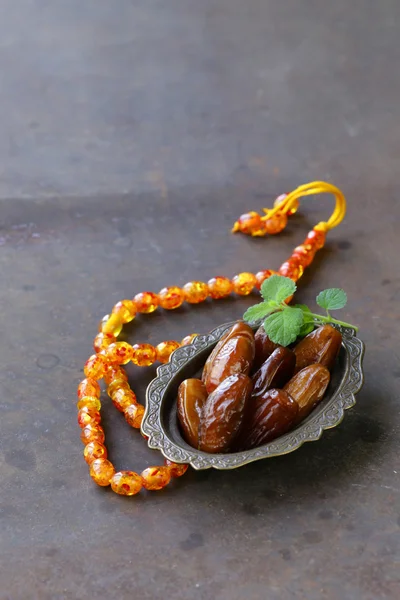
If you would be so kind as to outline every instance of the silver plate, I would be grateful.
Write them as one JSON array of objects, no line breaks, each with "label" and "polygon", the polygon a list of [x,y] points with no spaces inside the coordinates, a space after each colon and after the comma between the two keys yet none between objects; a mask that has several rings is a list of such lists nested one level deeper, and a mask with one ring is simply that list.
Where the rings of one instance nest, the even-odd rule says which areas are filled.
[{"label": "silver plate", "polygon": [[224,333],[231,327],[233,323],[227,323],[218,327],[208,334],[195,337],[191,344],[179,348],[173,352],[168,363],[158,367],[156,378],[149,384],[146,394],[146,409],[141,428],[142,434],[148,437],[148,447],[161,451],[165,458],[177,463],[188,463],[196,470],[211,468],[222,470],[233,469],[257,460],[287,454],[297,449],[305,442],[318,440],[325,429],[333,428],[341,422],[344,416],[344,411],[355,404],[355,394],[361,389],[363,382],[362,362],[364,351],[364,343],[356,337],[354,329],[335,326],[343,335],[342,347],[325,398],[304,421],[293,430],[271,442],[251,450],[226,454],[211,454],[202,452],[189,446],[182,437],[177,422],[176,405],[177,389],[183,380],[198,375],[208,356]]}]

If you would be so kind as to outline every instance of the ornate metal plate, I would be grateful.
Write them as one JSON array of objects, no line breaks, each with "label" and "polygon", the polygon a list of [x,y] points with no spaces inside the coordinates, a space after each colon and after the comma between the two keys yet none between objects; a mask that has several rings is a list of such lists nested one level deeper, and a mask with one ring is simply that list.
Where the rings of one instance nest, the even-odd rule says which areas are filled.
[{"label": "ornate metal plate", "polygon": [[289,453],[299,448],[304,442],[318,440],[325,429],[333,428],[341,422],[344,416],[344,411],[355,404],[355,394],[361,389],[363,382],[362,360],[364,351],[364,343],[355,336],[355,331],[350,328],[336,327],[342,332],[343,342],[327,393],[324,399],[307,418],[293,430],[271,442],[251,450],[227,454],[210,454],[199,451],[188,445],[181,436],[177,423],[176,404],[177,390],[181,382],[186,378],[198,376],[208,356],[223,334],[231,327],[233,323],[227,323],[216,328],[209,335],[199,335],[188,345],[177,349],[171,356],[169,363],[160,366],[157,370],[157,377],[149,384],[146,394],[146,409],[141,428],[142,433],[148,437],[149,448],[160,450],[167,459],[179,463],[188,463],[197,470],[212,468],[223,470],[237,468],[253,461]]}]

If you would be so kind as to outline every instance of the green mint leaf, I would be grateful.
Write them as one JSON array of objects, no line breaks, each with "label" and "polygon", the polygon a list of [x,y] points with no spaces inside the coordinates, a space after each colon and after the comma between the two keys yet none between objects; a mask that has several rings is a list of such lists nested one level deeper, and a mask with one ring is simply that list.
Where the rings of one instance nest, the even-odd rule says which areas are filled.
[{"label": "green mint leaf", "polygon": [[319,293],[316,299],[317,304],[321,307],[327,310],[334,310],[343,308],[347,302],[347,295],[342,289],[338,288],[330,288],[332,289],[327,289]]},{"label": "green mint leaf", "polygon": [[311,315],[311,311],[307,305],[301,304],[296,304],[294,307],[302,310],[303,314],[303,324],[301,327],[299,334],[300,337],[303,337],[309,334],[314,328],[315,323],[313,318]]},{"label": "green mint leaf", "polygon": [[264,323],[264,328],[267,334],[272,341],[281,345],[286,346],[295,341],[299,334],[303,323],[303,313],[301,309],[292,307],[285,307],[282,311],[273,313],[267,317]]},{"label": "green mint leaf", "polygon": [[244,312],[243,318],[246,322],[253,323],[258,321],[262,319],[271,313],[277,307],[269,307],[267,302],[263,302],[256,305],[250,307]]},{"label": "green mint leaf", "polygon": [[297,287],[294,281],[287,277],[276,275],[272,275],[261,284],[261,295],[265,301],[274,301],[277,303],[281,303],[296,292]]}]

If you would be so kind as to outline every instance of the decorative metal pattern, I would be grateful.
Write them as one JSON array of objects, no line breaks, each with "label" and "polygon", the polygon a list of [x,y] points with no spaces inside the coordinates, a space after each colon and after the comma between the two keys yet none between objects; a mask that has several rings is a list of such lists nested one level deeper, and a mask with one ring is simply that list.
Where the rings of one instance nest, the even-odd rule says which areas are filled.
[{"label": "decorative metal pattern", "polygon": [[[165,424],[166,398],[172,383],[178,384],[188,376],[181,372],[187,369],[193,361],[198,361],[204,355],[204,363],[208,355],[225,332],[231,327],[231,322],[215,328],[209,335],[198,335],[189,345],[181,347],[174,351],[168,363],[157,368],[157,376],[148,386],[146,395],[147,403],[141,430],[148,439],[149,448],[160,450],[167,459],[179,463],[188,463],[197,470],[211,468],[223,470],[236,468],[257,460],[282,455],[297,450],[304,442],[318,440],[325,429],[333,428],[341,422],[344,416],[344,411],[355,404],[355,394],[361,389],[363,382],[362,360],[364,352],[364,343],[356,337],[353,329],[336,326],[342,334],[343,338],[341,351],[342,357],[341,376],[339,384],[328,396],[297,428],[269,443],[255,449],[229,454],[208,454],[190,447],[181,437],[176,427],[176,432],[173,436]],[[197,370],[194,368],[191,376]]]}]

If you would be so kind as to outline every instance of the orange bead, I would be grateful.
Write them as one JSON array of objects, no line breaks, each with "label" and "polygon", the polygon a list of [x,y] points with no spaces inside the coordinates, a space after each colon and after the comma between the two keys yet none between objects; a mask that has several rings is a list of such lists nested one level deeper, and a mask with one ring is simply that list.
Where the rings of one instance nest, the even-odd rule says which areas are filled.
[{"label": "orange bead", "polygon": [[235,276],[232,280],[233,285],[235,293],[242,295],[249,295],[252,291],[257,282],[254,274],[246,272],[244,272]]},{"label": "orange bead", "polygon": [[157,360],[162,363],[168,363],[171,353],[181,345],[177,342],[172,340],[162,342],[156,346]]},{"label": "orange bead", "polygon": [[107,450],[104,445],[98,442],[94,441],[88,443],[85,447],[83,452],[85,460],[89,465],[95,460],[101,458],[107,458]]},{"label": "orange bead", "polygon": [[107,361],[105,357],[99,354],[94,354],[87,360],[84,366],[84,372],[87,377],[91,377],[97,380],[103,378],[105,371]]},{"label": "orange bead", "polygon": [[97,353],[108,347],[108,346],[116,341],[116,337],[113,334],[109,333],[102,333],[100,332],[95,338],[93,344],[94,348]]},{"label": "orange bead", "polygon": [[208,287],[206,283],[198,281],[187,282],[183,287],[184,297],[188,303],[195,304],[203,302],[208,296]]},{"label": "orange bead", "polygon": [[296,199],[293,203],[292,201],[292,208],[287,212],[288,216],[290,216],[294,215],[297,211],[299,207],[299,200]]},{"label": "orange bead", "polygon": [[105,351],[104,351],[109,361],[114,363],[120,365],[126,364],[132,360],[133,353],[133,349],[130,343],[122,341],[111,344]]},{"label": "orange bead", "polygon": [[100,413],[96,410],[92,408],[87,407],[83,407],[78,411],[77,422],[78,420],[78,425],[82,428],[90,424],[92,425],[96,425],[100,423],[101,419]]},{"label": "orange bead", "polygon": [[129,425],[135,428],[139,429],[144,415],[145,409],[143,405],[139,404],[132,404],[124,410],[124,416]]},{"label": "orange bead", "polygon": [[120,390],[126,391],[131,389],[129,384],[127,381],[123,380],[113,380],[107,388],[107,392],[110,397],[112,398],[115,393]]},{"label": "orange bead", "polygon": [[100,321],[98,325],[98,332],[101,333],[103,329],[103,327],[108,320],[110,316],[109,314],[106,314]]},{"label": "orange bead", "polygon": [[137,401],[135,393],[131,389],[127,390],[122,389],[115,391],[112,397],[112,401],[115,407],[121,412],[122,412],[131,405],[136,403]]},{"label": "orange bead", "polygon": [[264,281],[274,274],[277,274],[277,272],[272,270],[263,270],[258,272],[257,272],[255,276],[256,280],[256,286],[259,290]]},{"label": "orange bead", "polygon": [[77,394],[79,399],[85,396],[89,396],[100,397],[101,391],[100,387],[98,383],[95,379],[91,378],[87,378],[82,380],[78,386]]},{"label": "orange bead", "polygon": [[149,344],[135,344],[133,347],[133,353],[132,362],[138,366],[143,367],[152,365],[156,361],[157,355],[155,347]]},{"label": "orange bead", "polygon": [[276,198],[274,202],[274,208],[276,208],[287,196],[287,194],[285,193],[283,193]]},{"label": "orange bead", "polygon": [[117,315],[123,323],[129,323],[135,318],[137,311],[136,304],[132,300],[126,299],[119,302],[114,306],[111,313]]},{"label": "orange bead", "polygon": [[302,266],[296,263],[295,264],[291,258],[280,267],[279,272],[282,275],[290,278],[296,282],[301,276],[304,270]]},{"label": "orange bead", "polygon": [[120,495],[128,496],[132,496],[136,494],[141,490],[143,485],[141,476],[134,472],[130,471],[121,471],[114,474],[111,479],[111,487],[114,492]]},{"label": "orange bead", "polygon": [[125,371],[120,367],[113,364],[109,364],[106,369],[104,377],[104,380],[107,384],[111,384],[112,382],[117,380],[122,381],[127,381],[128,377]]},{"label": "orange bead", "polygon": [[93,425],[89,424],[82,429],[81,434],[81,441],[85,444],[90,443],[88,442],[96,441],[102,444],[104,442],[105,438],[104,432],[102,428],[98,425]]},{"label": "orange bead", "polygon": [[99,330],[103,333],[110,333],[114,335],[114,336],[118,336],[122,329],[123,325],[120,315],[114,313],[108,316],[104,317],[100,324],[101,329]]},{"label": "orange bead", "polygon": [[85,408],[97,411],[100,411],[101,405],[99,398],[92,396],[83,396],[83,397],[79,399],[76,405],[79,411],[80,410],[84,408]]},{"label": "orange bead", "polygon": [[114,467],[110,461],[104,458],[98,458],[91,463],[90,468],[90,475],[97,484],[101,486],[108,486],[112,478],[115,473]]},{"label": "orange bead", "polygon": [[166,459],[165,460],[165,465],[169,468],[171,476],[172,477],[174,478],[179,477],[185,474],[187,470],[189,465],[187,464],[181,464],[175,463]]},{"label": "orange bead", "polygon": [[134,297],[133,300],[135,302],[138,313],[150,313],[154,312],[157,308],[159,304],[159,300],[158,295],[152,292],[141,292]]},{"label": "orange bead", "polygon": [[292,256],[297,259],[298,263],[305,267],[309,266],[313,260],[315,253],[310,245],[300,245],[294,249]]},{"label": "orange bead", "polygon": [[282,231],[286,227],[287,223],[287,215],[283,213],[276,213],[275,215],[268,219],[263,222],[266,233],[273,235],[278,233]]},{"label": "orange bead", "polygon": [[171,475],[170,470],[166,467],[150,467],[144,470],[141,474],[143,485],[147,490],[159,490],[168,485],[171,479]]},{"label": "orange bead", "polygon": [[238,227],[241,232],[245,234],[250,234],[260,229],[261,223],[261,218],[259,214],[253,210],[249,212],[241,215],[238,220]]},{"label": "orange bead", "polygon": [[182,305],[184,298],[184,293],[182,289],[176,286],[163,288],[159,293],[159,302],[161,307],[165,309],[170,310],[175,309]]},{"label": "orange bead", "polygon": [[220,299],[229,296],[233,290],[233,284],[231,280],[225,277],[218,276],[209,280],[208,283],[209,294],[211,298],[216,299]]},{"label": "orange bead", "polygon": [[190,344],[193,340],[198,334],[194,333],[184,337],[181,342],[180,345],[183,346]]},{"label": "orange bead", "polygon": [[[299,207],[299,202],[296,198],[296,200],[291,202],[292,206],[292,208],[286,212],[290,216],[296,213]],[[281,195],[277,197],[274,203],[274,207],[275,207],[283,201],[287,196],[287,194],[281,194]]]},{"label": "orange bead", "polygon": [[321,230],[318,230],[314,229],[308,233],[305,243],[307,244],[311,244],[314,248],[315,250],[319,250],[323,247],[325,243],[326,237],[325,233]]}]

